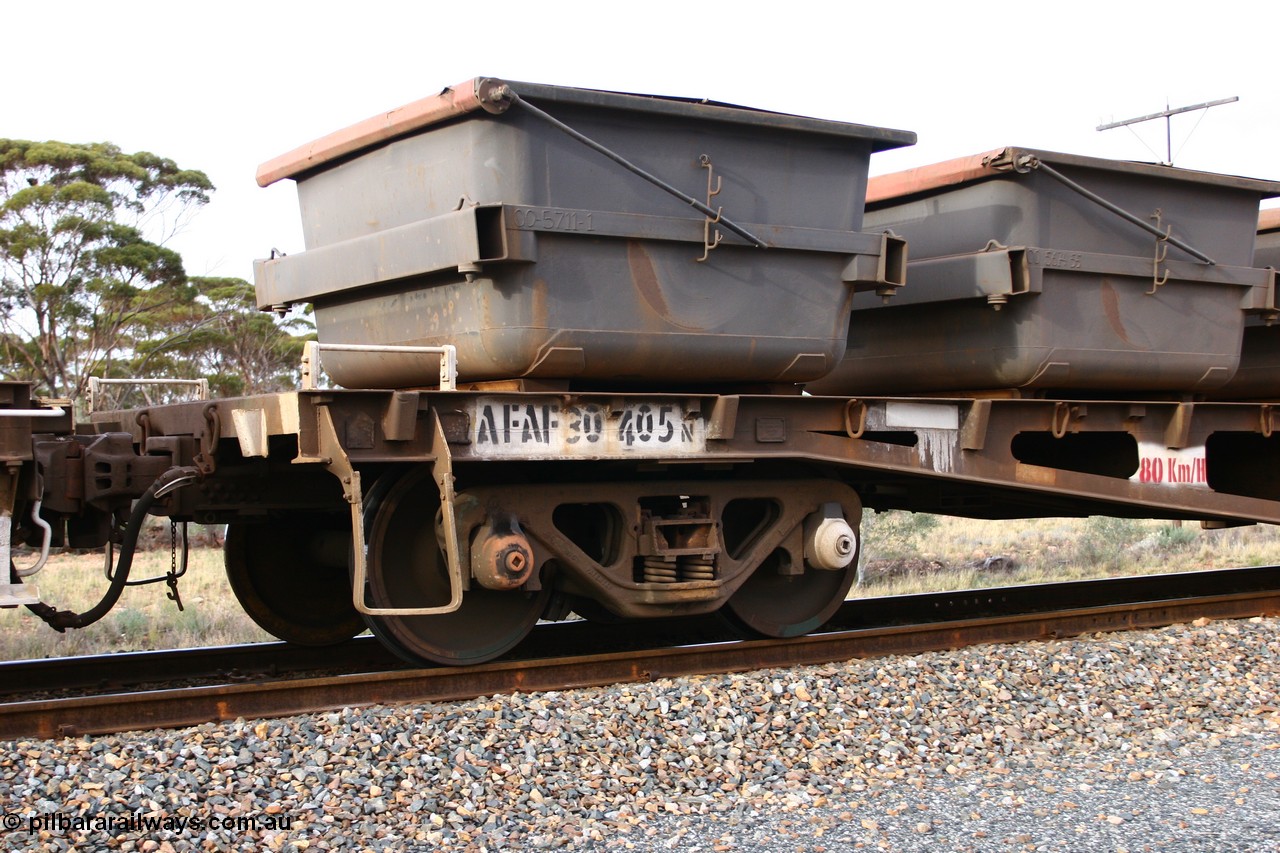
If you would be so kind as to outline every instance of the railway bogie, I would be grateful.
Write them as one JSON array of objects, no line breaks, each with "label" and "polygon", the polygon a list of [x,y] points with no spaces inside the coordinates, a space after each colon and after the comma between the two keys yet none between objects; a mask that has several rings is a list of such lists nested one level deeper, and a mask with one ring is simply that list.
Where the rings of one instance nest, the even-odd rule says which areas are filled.
[{"label": "railway bogie", "polygon": [[[112,545],[121,555],[98,607],[77,615],[45,605],[23,571],[0,578],[0,606],[29,605],[59,631],[96,620],[120,596],[143,516],[228,524],[225,561],[233,594],[262,628],[295,644],[338,644],[367,627],[395,653],[413,662],[478,663],[508,652],[542,619],[568,616],[636,624],[661,617],[722,618],[746,636],[790,637],[817,629],[843,601],[856,577],[863,509],[902,509],[987,518],[1098,514],[1194,520],[1220,525],[1280,521],[1278,386],[1231,396],[1239,339],[1257,342],[1280,313],[1270,262],[1248,259],[1240,214],[1280,184],[1021,152],[946,178],[963,190],[960,202],[922,201],[923,185],[873,235],[860,231],[870,152],[908,142],[911,134],[690,102],[480,80],[267,164],[260,180],[299,179],[310,250],[258,265],[262,307],[315,302],[323,341],[308,348],[300,391],[91,413],[77,425],[63,408],[33,400],[28,384],[0,382],[0,527],[15,543],[39,547]],[[1023,198],[1023,156],[1085,169],[1079,182],[1116,172],[1124,202],[1137,180],[1144,205],[1172,186],[1192,194],[1167,206],[1155,237],[1096,201],[1054,184],[1046,202]],[[991,169],[1030,215],[970,209]],[[1205,238],[1229,263],[1162,258],[1162,243]],[[993,337],[973,329],[1016,327],[1017,370]],[[316,388],[321,359],[332,374],[360,389]],[[922,255],[910,263],[899,231],[917,235]],[[1156,342],[1150,327],[1177,314],[1178,323]],[[451,167],[460,139],[477,147]],[[1048,325],[1060,342],[1036,350]]]}]

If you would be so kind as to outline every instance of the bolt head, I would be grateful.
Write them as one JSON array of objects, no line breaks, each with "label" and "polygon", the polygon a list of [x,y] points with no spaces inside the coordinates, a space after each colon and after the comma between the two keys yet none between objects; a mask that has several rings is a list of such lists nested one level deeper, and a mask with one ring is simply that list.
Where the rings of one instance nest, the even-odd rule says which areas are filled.
[{"label": "bolt head", "polygon": [[517,550],[510,550],[504,559],[505,569],[513,574],[519,574],[525,568],[526,562],[526,558],[524,554]]}]

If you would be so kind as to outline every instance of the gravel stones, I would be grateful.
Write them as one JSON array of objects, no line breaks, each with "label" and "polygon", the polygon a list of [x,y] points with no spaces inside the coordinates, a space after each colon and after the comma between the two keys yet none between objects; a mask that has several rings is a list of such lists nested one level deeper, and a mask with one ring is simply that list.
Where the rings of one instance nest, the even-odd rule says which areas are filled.
[{"label": "gravel stones", "polygon": [[[0,805],[5,816],[22,824],[2,835],[9,848],[70,849],[74,846],[128,850],[666,849],[728,851],[884,849],[1203,850],[1280,850],[1280,619],[1254,619],[1028,644],[530,695],[499,696],[445,706],[351,709],[274,721],[255,720],[107,737],[7,743],[0,759]],[[47,816],[137,815],[227,823],[257,817],[257,825],[107,832],[48,829],[27,832],[31,819]]]}]

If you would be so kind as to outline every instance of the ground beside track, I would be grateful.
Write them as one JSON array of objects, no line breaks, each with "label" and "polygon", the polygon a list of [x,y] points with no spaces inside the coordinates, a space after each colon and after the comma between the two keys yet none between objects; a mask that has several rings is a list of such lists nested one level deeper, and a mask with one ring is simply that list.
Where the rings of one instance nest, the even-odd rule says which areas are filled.
[{"label": "ground beside track", "polygon": [[[1,839],[10,848],[93,846],[143,851],[274,849],[601,849],[751,851],[874,849],[1071,850],[1277,850],[1280,839],[1280,619],[1270,618],[827,665],[406,708],[377,708],[106,737],[5,743],[0,758],[0,812],[20,825]],[[26,821],[37,815],[96,816],[139,813],[160,816],[288,818],[289,830],[133,831],[118,836],[56,829],[28,834]]]},{"label": "ground beside track", "polygon": [[[1166,523],[1109,518],[990,521],[891,512],[865,521],[862,533],[869,557],[865,584],[855,589],[854,597],[880,596],[1240,566],[1280,564],[1280,526],[1260,525],[1207,531],[1191,525],[1175,528]],[[24,608],[0,612],[0,661],[272,641],[244,614],[227,585],[221,548],[193,548],[190,569],[180,584],[185,611],[166,598],[164,584],[127,588],[116,608],[95,625],[58,634]],[[53,554],[47,567],[34,578],[47,602],[61,609],[85,610],[97,603],[104,589],[101,553]],[[165,546],[137,553],[133,570],[139,577],[163,574],[169,569],[169,549]],[[35,561],[29,556],[17,559],[22,566]],[[167,526],[160,539],[167,544]]]}]

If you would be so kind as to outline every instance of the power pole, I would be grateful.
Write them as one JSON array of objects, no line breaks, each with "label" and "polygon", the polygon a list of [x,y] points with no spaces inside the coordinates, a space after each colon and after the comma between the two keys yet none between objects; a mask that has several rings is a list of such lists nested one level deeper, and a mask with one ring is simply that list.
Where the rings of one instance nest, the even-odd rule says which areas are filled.
[{"label": "power pole", "polygon": [[1143,116],[1105,124],[1098,126],[1096,130],[1101,131],[1140,123],[1164,117],[1166,123],[1166,135],[1167,165],[1172,165],[1171,126],[1171,117],[1178,114],[1207,109],[1211,107],[1237,102],[1239,97],[1231,97],[1198,104],[1176,108],[1169,108],[1167,104],[1164,111]]}]

